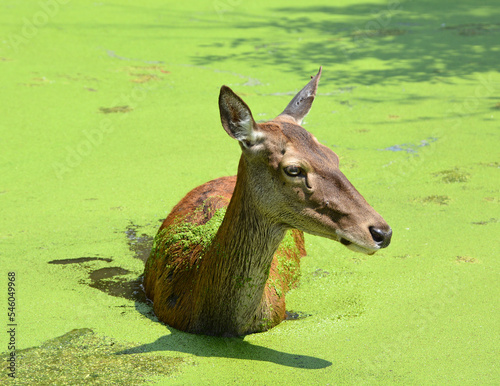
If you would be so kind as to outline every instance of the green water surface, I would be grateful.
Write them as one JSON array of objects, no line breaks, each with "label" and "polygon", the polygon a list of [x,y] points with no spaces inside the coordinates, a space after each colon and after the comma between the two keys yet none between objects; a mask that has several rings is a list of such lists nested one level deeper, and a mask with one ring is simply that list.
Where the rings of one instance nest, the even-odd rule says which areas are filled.
[{"label": "green water surface", "polygon": [[[379,384],[500,384],[498,323],[499,313],[500,123],[500,8],[496,1],[419,1],[343,0],[327,2],[215,0],[182,2],[164,1],[3,0],[0,5],[0,272],[4,285],[1,298],[3,330],[8,331],[8,272],[15,272],[17,377],[8,384],[290,385]],[[307,257],[303,258],[301,284],[287,295],[287,308],[302,318],[285,322],[267,332],[239,338],[215,338],[186,334],[159,323],[141,292],[140,277],[156,230],[171,208],[192,188],[214,178],[236,173],[240,149],[220,126],[217,98],[220,86],[226,83],[244,98],[257,120],[272,119],[322,65],[323,71],[317,98],[303,126],[339,155],[341,170],[394,229],[392,246],[372,256],[357,254],[334,242],[306,234]],[[9,354],[9,336],[5,331],[0,340],[3,361]],[[8,381],[8,369],[2,364],[0,384]]]}]

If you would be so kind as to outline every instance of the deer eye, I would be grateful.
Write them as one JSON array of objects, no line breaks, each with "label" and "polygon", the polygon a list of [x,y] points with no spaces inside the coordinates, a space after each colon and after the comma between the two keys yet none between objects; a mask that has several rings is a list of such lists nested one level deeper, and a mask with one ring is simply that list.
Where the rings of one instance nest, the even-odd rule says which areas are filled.
[{"label": "deer eye", "polygon": [[293,165],[291,165],[284,168],[284,171],[288,176],[292,177],[296,177],[302,174],[302,170],[300,167]]}]

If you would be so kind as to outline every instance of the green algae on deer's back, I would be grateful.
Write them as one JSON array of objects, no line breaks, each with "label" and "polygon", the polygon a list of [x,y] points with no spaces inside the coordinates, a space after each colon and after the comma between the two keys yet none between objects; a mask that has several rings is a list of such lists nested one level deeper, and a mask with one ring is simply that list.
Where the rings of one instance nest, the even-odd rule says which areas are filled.
[{"label": "green algae on deer's back", "polygon": [[[177,220],[169,226],[159,231],[154,240],[150,257],[147,262],[148,266],[152,264],[153,260],[163,259],[169,255],[173,257],[177,254],[181,255],[190,250],[191,250],[191,259],[185,261],[186,269],[192,267],[196,259],[202,259],[202,255],[211,244],[225,216],[226,208],[222,208],[214,212],[213,216],[204,224],[200,225],[188,221],[184,218]],[[201,210],[203,205],[196,209]]]},{"label": "green algae on deer's back", "polygon": [[166,236],[165,245],[168,246],[179,243],[183,246],[183,250],[187,250],[192,245],[198,245],[202,246],[204,251],[211,244],[224,218],[226,212],[226,208],[223,208],[216,211],[210,219],[204,224],[200,225],[196,225],[186,221],[179,221],[166,228]]}]

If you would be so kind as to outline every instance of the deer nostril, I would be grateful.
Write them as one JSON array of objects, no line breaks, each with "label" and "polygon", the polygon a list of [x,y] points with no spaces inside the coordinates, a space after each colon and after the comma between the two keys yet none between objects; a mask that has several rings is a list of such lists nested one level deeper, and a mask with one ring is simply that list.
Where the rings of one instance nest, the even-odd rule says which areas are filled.
[{"label": "deer nostril", "polygon": [[370,225],[369,230],[371,235],[376,244],[381,248],[383,248],[387,247],[390,243],[390,242],[392,235],[392,231],[389,227],[389,231],[384,231],[378,228],[371,226]]}]

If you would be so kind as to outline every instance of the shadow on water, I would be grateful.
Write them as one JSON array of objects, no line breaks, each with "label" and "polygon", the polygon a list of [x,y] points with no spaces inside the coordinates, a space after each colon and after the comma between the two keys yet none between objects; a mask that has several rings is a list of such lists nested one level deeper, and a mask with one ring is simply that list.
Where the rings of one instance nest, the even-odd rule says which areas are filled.
[{"label": "shadow on water", "polygon": [[[394,79],[414,82],[425,81],[447,82],[447,78],[455,76],[469,76],[476,72],[497,70],[498,54],[495,47],[500,35],[500,8],[490,0],[473,7],[465,2],[401,1],[395,0],[378,4],[370,3],[353,4],[342,6],[294,6],[278,8],[269,7],[268,12],[244,13],[244,7],[236,7],[232,13],[225,14],[224,22],[229,28],[246,31],[248,38],[224,36],[224,40],[220,40],[200,46],[211,49],[205,54],[198,54],[192,58],[193,62],[202,65],[222,65],[228,62],[241,61],[256,67],[268,65],[279,67],[281,71],[303,74],[305,64],[322,65],[326,67],[350,63],[349,67],[337,67],[334,79],[347,83],[354,82],[365,84],[388,82]],[[357,60],[368,58],[385,65],[363,68],[357,67]]]},{"label": "shadow on water", "polygon": [[322,359],[310,356],[283,352],[269,348],[256,345],[244,340],[244,337],[238,338],[226,338],[197,335],[181,332],[167,326],[171,333],[161,337],[154,342],[137,346],[137,347],[117,352],[118,355],[137,354],[136,353],[165,351],[180,352],[192,354],[201,357],[217,357],[235,359],[251,360],[269,362],[284,366],[291,367],[309,369],[321,369],[331,366],[332,362]]}]

